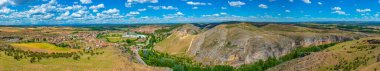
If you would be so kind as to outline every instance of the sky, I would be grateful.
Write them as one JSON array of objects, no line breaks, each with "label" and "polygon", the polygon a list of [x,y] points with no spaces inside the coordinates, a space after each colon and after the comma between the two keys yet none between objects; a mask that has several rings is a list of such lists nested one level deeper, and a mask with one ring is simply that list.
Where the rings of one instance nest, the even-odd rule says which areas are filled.
[{"label": "sky", "polygon": [[27,24],[127,24],[150,23],[195,23],[212,22],[235,21],[267,22],[294,22],[317,21],[380,21],[380,0],[0,0],[0,24],[10,25]]}]

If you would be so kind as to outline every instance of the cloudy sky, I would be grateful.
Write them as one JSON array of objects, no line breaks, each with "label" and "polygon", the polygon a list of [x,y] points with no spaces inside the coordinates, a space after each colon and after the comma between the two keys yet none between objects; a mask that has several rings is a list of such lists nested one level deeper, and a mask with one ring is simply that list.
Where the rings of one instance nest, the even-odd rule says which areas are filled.
[{"label": "cloudy sky", "polygon": [[380,0],[0,0],[0,24],[118,24],[141,23],[182,23],[205,22],[236,21],[268,22],[282,22],[313,21],[380,21]]}]

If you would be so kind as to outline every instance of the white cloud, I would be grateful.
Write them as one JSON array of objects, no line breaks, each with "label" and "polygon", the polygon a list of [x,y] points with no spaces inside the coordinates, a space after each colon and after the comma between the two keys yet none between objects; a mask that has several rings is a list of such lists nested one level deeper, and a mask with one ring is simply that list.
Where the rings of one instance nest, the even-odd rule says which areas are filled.
[{"label": "white cloud", "polygon": [[220,15],[229,15],[225,12],[221,12]]},{"label": "white cloud", "polygon": [[148,9],[145,8],[141,8],[143,9],[138,9],[138,11],[143,12],[141,11],[146,11]]},{"label": "white cloud", "polygon": [[135,16],[140,14],[140,12],[136,11],[132,11],[127,14],[125,15],[128,16]]},{"label": "white cloud", "polygon": [[81,17],[82,17],[82,15],[77,13],[74,13],[70,15],[73,17],[78,17],[76,18]]},{"label": "white cloud", "polygon": [[158,0],[127,0],[127,2],[132,3],[134,2],[139,3],[148,3],[146,2],[154,3],[158,3]]},{"label": "white cloud", "polygon": [[318,5],[322,5],[323,3],[322,2],[318,2]]},{"label": "white cloud", "polygon": [[158,6],[148,6],[148,8],[151,8],[155,10],[158,10],[162,7]]},{"label": "white cloud", "polygon": [[136,15],[140,14],[140,13],[136,11],[132,11],[130,12],[129,13],[129,14]]},{"label": "white cloud", "polygon": [[229,5],[235,7],[240,7],[246,4],[246,3],[239,1],[228,1]]},{"label": "white cloud", "polygon": [[228,9],[225,7],[221,7],[221,9]]},{"label": "white cloud", "polygon": [[15,10],[12,10],[6,7],[2,7],[0,10],[0,14],[3,13],[7,14],[14,11]]},{"label": "white cloud", "polygon": [[142,3],[158,3],[158,0],[127,0],[126,4],[125,2],[125,7],[129,8],[130,6],[131,8],[133,4]]},{"label": "white cloud", "polygon": [[343,11],[334,11],[331,13],[335,13],[341,15],[349,15],[347,14]]},{"label": "white cloud", "polygon": [[34,14],[44,14],[50,12],[56,12],[58,8],[57,7],[56,5],[58,4],[56,0],[52,0],[50,1],[46,4],[36,5],[38,6],[32,6],[32,8],[31,9],[26,11],[26,12],[28,16]]},{"label": "white cloud", "polygon": [[66,12],[57,17],[56,16],[56,20],[65,20],[69,18],[70,13],[71,12],[67,11]]},{"label": "white cloud", "polygon": [[173,6],[161,6],[162,9],[169,10],[178,10],[178,8]]},{"label": "white cloud", "polygon": [[74,17],[78,18],[83,16],[83,15],[88,13],[88,12],[83,10],[79,10],[79,11],[72,13],[71,16]]},{"label": "white cloud", "polygon": [[209,15],[202,15],[202,17],[219,17],[221,15],[219,14],[213,14]]},{"label": "white cloud", "polygon": [[65,12],[65,13],[60,16],[69,16],[70,12],[68,11]]},{"label": "white cloud", "polygon": [[341,7],[334,7],[331,9],[336,11],[338,10],[341,10]]},{"label": "white cloud", "polygon": [[199,2],[187,1],[189,2],[185,2],[189,5],[213,5],[211,3],[207,3]]},{"label": "white cloud", "polygon": [[132,7],[132,3],[125,3],[125,7],[129,8]]},{"label": "white cloud", "polygon": [[177,12],[173,14],[171,14],[163,15],[164,19],[168,19],[177,18],[181,18],[185,16],[183,15],[186,15],[181,12]]},{"label": "white cloud", "polygon": [[[11,21],[0,21],[1,24],[26,24],[24,23],[38,24],[42,23],[47,24],[57,24],[78,23],[95,23],[93,24],[102,23],[120,23],[127,22],[122,20],[124,16],[120,15],[119,14],[118,10],[112,9],[105,11],[101,13],[97,13],[95,16],[94,14],[89,12],[89,10],[96,9],[100,9],[100,5],[95,5],[90,9],[90,7],[83,6],[79,4],[75,4],[71,6],[67,5],[58,4],[56,0],[46,0],[50,2],[43,4],[27,6],[29,7],[25,9],[27,10],[14,10],[3,7],[0,6],[0,11],[4,13],[9,13],[7,14],[1,15],[3,13],[0,13],[0,17],[2,19],[8,19]],[[4,3],[4,5],[5,5],[12,5],[8,3],[6,4]],[[33,0],[27,0],[30,1],[35,1]],[[17,5],[19,4],[14,4]],[[97,7],[94,6],[99,6]],[[74,12],[72,13],[69,12]]]},{"label": "white cloud", "polygon": [[174,15],[179,15],[180,16],[185,15],[181,12],[178,12]]},{"label": "white cloud", "polygon": [[264,4],[260,4],[257,6],[264,9],[268,8],[268,6]]},{"label": "white cloud", "polygon": [[9,3],[9,0],[0,0],[0,6],[4,6],[5,4]]},{"label": "white cloud", "polygon": [[117,14],[121,11],[115,8],[107,10],[106,10],[101,13],[110,14]]},{"label": "white cloud", "polygon": [[90,0],[81,0],[79,1],[83,4],[91,4],[93,2]]},{"label": "white cloud", "polygon": [[93,12],[98,12],[98,9],[105,8],[104,5],[105,4],[97,4],[99,5],[94,6],[96,5],[88,7],[91,9],[93,9]]},{"label": "white cloud", "polygon": [[170,10],[178,10],[178,8],[173,6],[148,6],[148,8],[151,8],[155,10],[161,10],[159,9]]},{"label": "white cloud", "polygon": [[378,14],[374,14],[375,17],[378,17],[380,15]]},{"label": "white cloud", "polygon": [[285,10],[285,12],[289,12],[288,13],[292,11],[288,10]]},{"label": "white cloud", "polygon": [[312,2],[309,0],[302,0],[303,2],[307,4],[311,4]]},{"label": "white cloud", "polygon": [[4,7],[8,5],[19,5],[23,4],[34,1],[36,0],[0,0],[0,7]]},{"label": "white cloud", "polygon": [[333,12],[331,13],[335,13],[341,15],[350,15],[345,13],[347,12],[342,11],[341,7],[334,7],[332,8]]},{"label": "white cloud", "polygon": [[289,2],[294,2],[294,0],[289,0]]},{"label": "white cloud", "polygon": [[49,19],[53,17],[54,16],[56,15],[52,14],[50,14],[50,13],[46,15],[42,18],[45,19]]},{"label": "white cloud", "polygon": [[97,4],[99,5],[95,5],[88,7],[91,9],[97,9],[104,8],[104,4]]},{"label": "white cloud", "polygon": [[192,7],[192,9],[198,9],[198,7]]},{"label": "white cloud", "polygon": [[361,13],[370,12],[372,10],[370,9],[356,9],[356,11]]}]

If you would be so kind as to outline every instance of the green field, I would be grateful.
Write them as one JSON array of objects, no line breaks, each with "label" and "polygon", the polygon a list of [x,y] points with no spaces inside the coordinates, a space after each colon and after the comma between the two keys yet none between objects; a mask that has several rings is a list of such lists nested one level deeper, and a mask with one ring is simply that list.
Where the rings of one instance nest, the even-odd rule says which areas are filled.
[{"label": "green field", "polygon": [[20,49],[33,51],[40,52],[71,52],[78,51],[73,49],[67,48],[59,47],[49,43],[11,43],[13,44],[9,44],[13,47],[20,48]]}]

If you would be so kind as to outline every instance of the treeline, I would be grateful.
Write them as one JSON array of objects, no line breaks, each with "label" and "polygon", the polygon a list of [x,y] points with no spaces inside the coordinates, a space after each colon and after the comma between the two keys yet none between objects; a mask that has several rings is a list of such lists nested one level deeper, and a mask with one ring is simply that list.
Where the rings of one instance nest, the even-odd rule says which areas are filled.
[{"label": "treeline", "polygon": [[151,50],[147,50],[145,51],[140,51],[139,53],[142,57],[142,58],[148,65],[162,67],[167,67],[171,68],[175,71],[232,71],[235,69],[231,66],[225,65],[207,66],[202,66],[202,64],[194,62],[189,58],[183,57],[172,56],[166,53],[162,53],[155,51]]},{"label": "treeline", "polygon": [[10,48],[0,48],[0,50],[5,52],[5,55],[10,56],[11,56],[15,59],[19,61],[20,60],[25,59],[29,59],[30,57],[30,61],[31,63],[38,62],[41,60],[43,59],[41,58],[70,58],[74,56],[75,55],[77,54],[75,52],[69,53],[49,53],[51,54],[47,53],[37,52],[28,51],[24,51],[20,49]]},{"label": "treeline", "polygon": [[56,46],[61,47],[68,47],[69,45],[65,43],[58,43],[60,44],[55,44]]},{"label": "treeline", "polygon": [[330,44],[328,44],[316,46],[313,46],[305,48],[299,48],[286,55],[279,58],[274,57],[270,57],[266,60],[260,60],[257,62],[250,64],[241,65],[241,66],[235,68],[231,66],[226,65],[208,66],[203,66],[202,64],[193,62],[190,58],[177,57],[175,56],[169,55],[165,53],[161,53],[156,51],[151,50],[141,51],[139,53],[143,58],[143,59],[147,64],[152,66],[167,67],[171,68],[175,71],[264,71],[279,64],[296,58],[303,57],[310,54],[312,52],[317,52],[325,49],[334,45],[336,44],[334,43]]}]

